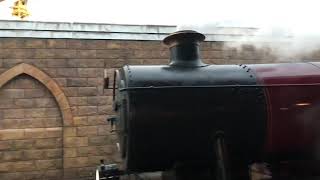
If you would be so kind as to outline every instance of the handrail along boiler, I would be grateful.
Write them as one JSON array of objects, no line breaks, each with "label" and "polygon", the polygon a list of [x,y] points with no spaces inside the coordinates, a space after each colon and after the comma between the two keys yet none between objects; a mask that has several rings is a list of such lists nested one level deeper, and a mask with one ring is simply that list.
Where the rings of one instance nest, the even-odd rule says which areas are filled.
[{"label": "handrail along boiler", "polygon": [[[165,38],[163,42],[170,47],[170,65],[142,65],[136,66],[126,65],[117,71],[116,83],[118,87],[115,93],[114,109],[117,113],[116,118],[112,119],[116,126],[116,131],[119,136],[120,149],[124,164],[124,171],[132,173],[173,170],[178,179],[232,179],[248,176],[248,165],[265,162],[270,163],[274,178],[283,176],[279,171],[285,169],[293,173],[294,176],[319,175],[318,163],[320,142],[319,124],[320,110],[320,63],[296,63],[237,65],[211,65],[203,63],[200,57],[199,44],[205,39],[204,35],[194,31],[178,31]],[[290,171],[297,167],[301,167],[300,171]]]}]

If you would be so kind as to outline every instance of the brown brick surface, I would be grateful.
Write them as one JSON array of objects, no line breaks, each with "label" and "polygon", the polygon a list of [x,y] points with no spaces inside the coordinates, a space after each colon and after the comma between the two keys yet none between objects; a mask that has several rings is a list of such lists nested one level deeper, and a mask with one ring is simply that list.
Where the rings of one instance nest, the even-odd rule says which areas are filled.
[{"label": "brown brick surface", "polygon": [[64,167],[66,168],[81,167],[85,167],[89,165],[88,161],[88,157],[77,157],[73,158],[65,158],[64,161]]},{"label": "brown brick surface", "polygon": [[81,87],[83,88],[79,88],[78,91],[78,95],[81,96],[94,96],[98,95],[98,91],[97,87]]},{"label": "brown brick surface", "polygon": [[59,39],[48,39],[47,42],[47,48],[66,48],[67,46],[67,40]]},{"label": "brown brick surface", "polygon": [[88,137],[65,137],[64,140],[64,147],[75,147],[88,146]]}]

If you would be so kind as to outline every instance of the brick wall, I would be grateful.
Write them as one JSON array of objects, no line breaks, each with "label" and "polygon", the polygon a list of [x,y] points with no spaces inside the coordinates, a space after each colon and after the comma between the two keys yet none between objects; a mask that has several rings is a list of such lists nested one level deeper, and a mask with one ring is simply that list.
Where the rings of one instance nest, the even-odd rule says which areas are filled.
[{"label": "brick wall", "polygon": [[1,159],[0,168],[0,179],[8,179],[12,180],[21,178],[21,176],[33,179],[40,177],[47,179],[51,177],[58,179],[62,174],[62,126],[61,114],[55,100],[49,91],[40,83],[29,76],[21,75],[13,79],[0,89],[0,155]]},{"label": "brick wall", "polygon": [[[110,134],[110,128],[105,119],[112,114],[112,91],[103,88],[103,80],[104,68],[108,69],[111,77],[114,68],[118,68],[126,64],[167,64],[169,55],[167,48],[158,41],[137,41],[50,39],[14,38],[0,38],[0,180],[25,179],[58,179],[63,176],[67,179],[89,179],[100,159],[104,159],[108,162],[121,162],[115,146],[116,138],[114,134]],[[260,63],[273,62],[277,59],[267,50],[256,50],[250,46],[240,51],[224,47],[222,42],[204,42],[202,46],[202,56],[205,62],[217,64],[250,63]],[[318,60],[317,56],[309,56],[314,60]]]}]

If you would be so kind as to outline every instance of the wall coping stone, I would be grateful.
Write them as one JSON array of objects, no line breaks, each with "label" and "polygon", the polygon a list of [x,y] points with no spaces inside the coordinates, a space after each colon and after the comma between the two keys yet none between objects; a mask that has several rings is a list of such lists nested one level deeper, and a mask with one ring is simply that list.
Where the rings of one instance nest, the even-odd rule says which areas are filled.
[{"label": "wall coping stone", "polygon": [[[46,22],[30,21],[8,20],[0,20],[0,37],[9,38],[15,37],[22,38],[41,38],[64,39],[99,39],[122,40],[147,40],[160,41],[169,34],[176,31],[177,27],[168,25],[137,25],[115,24],[82,23],[74,22]],[[206,33],[206,41],[235,41],[243,39],[245,37],[251,37],[257,30],[257,28],[245,27],[215,27],[210,33]]]}]

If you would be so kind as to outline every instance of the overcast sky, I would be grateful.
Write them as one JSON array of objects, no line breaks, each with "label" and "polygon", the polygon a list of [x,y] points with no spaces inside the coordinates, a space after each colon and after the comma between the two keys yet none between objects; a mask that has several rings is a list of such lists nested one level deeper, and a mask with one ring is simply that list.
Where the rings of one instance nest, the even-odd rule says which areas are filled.
[{"label": "overcast sky", "polygon": [[[86,22],[127,24],[162,24],[175,25],[192,24],[196,25],[213,24],[217,24],[235,26],[281,26],[298,28],[305,27],[309,28],[314,27],[320,30],[319,26],[320,10],[320,0],[222,0],[196,0],[192,1],[184,0],[29,0],[28,5],[31,15],[27,20],[42,21]],[[6,0],[0,3],[0,19],[17,19],[16,17],[12,17],[10,8],[13,4],[14,0]]]}]

